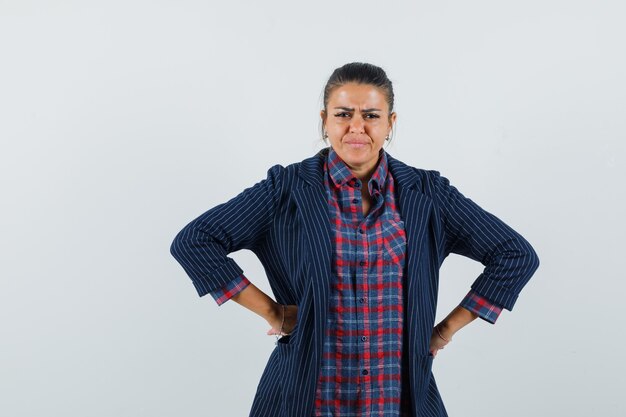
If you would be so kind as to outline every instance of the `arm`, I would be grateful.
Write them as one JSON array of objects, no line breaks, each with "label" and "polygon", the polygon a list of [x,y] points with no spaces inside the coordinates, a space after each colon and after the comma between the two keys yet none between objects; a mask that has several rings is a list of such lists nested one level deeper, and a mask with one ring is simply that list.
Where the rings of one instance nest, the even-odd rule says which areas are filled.
[{"label": "arm", "polygon": [[[210,293],[219,305],[230,299],[261,316],[272,326],[268,334],[277,334],[283,320],[283,311],[282,307],[248,280],[239,266],[226,254],[241,249],[252,249],[263,241],[273,219],[282,184],[283,166],[276,165],[268,170],[267,178],[248,188],[230,200],[207,211],[184,227],[176,236],[170,248],[170,252],[186,271],[200,296]],[[291,305],[285,307],[283,332],[289,332],[295,327],[297,315],[297,306]]]},{"label": "arm", "polygon": [[481,296],[473,290],[470,290],[459,305],[452,310],[445,319],[438,324],[431,334],[430,351],[436,355],[436,351],[443,348],[451,339],[456,332],[479,317],[489,323],[494,324],[502,310],[500,306]]},{"label": "arm", "polygon": [[483,209],[470,199],[464,196],[435,170],[435,199],[444,227],[444,255],[455,253],[465,256],[482,263],[486,267],[471,285],[472,290],[503,308],[511,311],[521,290],[526,284],[539,266],[538,256],[530,244],[518,233],[497,217]]},{"label": "arm", "polygon": [[475,313],[480,318],[494,325],[502,310],[502,307],[494,303],[472,290],[470,290],[460,303],[460,306],[471,312]]},{"label": "arm", "polygon": [[232,298],[244,289],[250,284],[250,281],[246,278],[244,274],[242,274],[222,287],[217,289],[210,292],[211,295],[219,306],[220,306],[227,301]]},{"label": "arm", "polygon": [[267,178],[246,189],[228,201],[218,205],[207,211],[186,225],[176,236],[170,247],[170,253],[181,265],[189,276],[199,295],[199,297],[223,287],[241,275],[243,271],[232,258],[226,254],[242,249],[251,249],[262,242],[273,220],[282,182],[283,166],[275,165],[268,170]]},{"label": "arm", "polygon": [[283,325],[282,329],[284,334],[288,334],[295,328],[298,308],[297,305],[289,305],[285,306],[285,315],[283,324],[283,310],[281,305],[277,303],[253,284],[252,285],[243,274],[222,288],[211,292],[211,294],[219,305],[230,299],[265,319],[271,327],[267,335],[280,334],[281,324]]},{"label": "arm", "polygon": [[447,343],[438,334],[437,327],[444,339],[451,340],[452,335],[479,316],[493,325],[503,308],[511,311],[520,292],[539,266],[539,260],[535,251],[525,239],[497,217],[483,209],[461,193],[436,171],[431,171],[434,173],[435,201],[444,226],[444,258],[450,253],[456,253],[480,262],[486,267],[474,281],[470,291],[459,305],[434,329],[431,339],[431,352],[441,348]]}]

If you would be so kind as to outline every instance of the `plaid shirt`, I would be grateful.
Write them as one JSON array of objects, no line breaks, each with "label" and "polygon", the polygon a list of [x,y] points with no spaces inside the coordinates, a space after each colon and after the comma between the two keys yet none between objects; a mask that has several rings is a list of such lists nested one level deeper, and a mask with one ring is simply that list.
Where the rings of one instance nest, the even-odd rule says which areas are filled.
[{"label": "plaid shirt", "polygon": [[[334,253],[332,265],[332,282],[321,370],[316,391],[314,417],[328,416],[373,417],[410,416],[406,396],[402,391],[409,385],[403,364],[403,272],[406,254],[406,234],[395,203],[396,196],[393,177],[388,169],[386,152],[381,148],[379,162],[367,185],[372,199],[370,210],[365,216],[362,211],[361,183],[331,147],[324,165],[324,182],[328,197]],[[495,322],[502,308],[470,289],[460,304],[491,324]],[[211,292],[219,306],[247,286],[250,282],[243,274],[222,288]]]}]

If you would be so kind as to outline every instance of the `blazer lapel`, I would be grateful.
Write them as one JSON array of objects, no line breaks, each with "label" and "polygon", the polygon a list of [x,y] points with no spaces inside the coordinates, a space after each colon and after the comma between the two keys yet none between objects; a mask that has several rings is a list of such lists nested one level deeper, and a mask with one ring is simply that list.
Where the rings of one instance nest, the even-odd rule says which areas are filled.
[{"label": "blazer lapel", "polygon": [[400,212],[400,216],[403,220],[405,224],[405,230],[407,238],[407,262],[406,271],[409,284],[414,277],[414,271],[417,271],[417,263],[422,252],[422,244],[424,240],[424,234],[428,227],[432,205],[432,199],[421,191],[422,186],[420,177],[413,168],[394,158],[388,152],[389,169],[398,188],[398,198],[397,203]]},{"label": "blazer lapel", "polygon": [[327,197],[323,179],[323,166],[325,155],[321,150],[314,156],[303,160],[300,165],[299,175],[304,181],[302,187],[293,189],[292,195],[303,220],[304,233],[307,239],[309,248],[309,258],[311,263],[310,276],[313,294],[314,310],[314,328],[315,346],[321,347],[323,342],[322,338],[327,317],[328,304],[328,296],[330,292],[331,262],[332,247],[330,221]]},{"label": "blazer lapel", "polygon": [[[422,348],[427,341],[424,337],[424,313],[427,309],[422,305],[424,298],[424,289],[428,287],[427,282],[421,281],[429,278],[420,275],[420,271],[428,270],[428,268],[422,268],[420,263],[430,261],[422,257],[428,255],[422,246],[428,237],[425,233],[432,219],[431,212],[433,205],[432,198],[422,192],[421,178],[414,169],[388,155],[390,170],[398,186],[398,197],[397,202],[401,217],[405,224],[405,230],[407,238],[407,254],[403,280],[406,286],[405,291],[406,297],[404,302],[406,323],[406,348],[409,353],[408,360],[409,369],[413,370],[419,367],[419,362],[414,362],[418,355],[422,354]],[[410,382],[413,387],[420,386],[414,372],[410,372]]]}]

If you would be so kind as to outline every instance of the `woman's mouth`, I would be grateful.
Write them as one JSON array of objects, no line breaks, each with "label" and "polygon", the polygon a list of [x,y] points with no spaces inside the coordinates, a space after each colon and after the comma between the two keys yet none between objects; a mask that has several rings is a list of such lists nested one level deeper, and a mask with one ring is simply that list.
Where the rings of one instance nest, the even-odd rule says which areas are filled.
[{"label": "woman's mouth", "polygon": [[352,141],[347,141],[346,144],[351,147],[357,149],[365,147],[367,144],[368,143]]}]

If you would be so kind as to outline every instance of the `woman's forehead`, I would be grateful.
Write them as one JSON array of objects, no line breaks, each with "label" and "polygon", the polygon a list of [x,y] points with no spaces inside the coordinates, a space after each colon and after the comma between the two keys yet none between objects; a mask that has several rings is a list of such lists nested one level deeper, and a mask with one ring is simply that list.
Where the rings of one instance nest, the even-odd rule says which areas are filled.
[{"label": "woman's forehead", "polygon": [[373,85],[349,83],[336,88],[332,93],[329,100],[329,105],[332,107],[338,106],[345,107],[356,106],[375,107],[382,110],[382,106],[386,106],[386,98],[382,90]]}]

